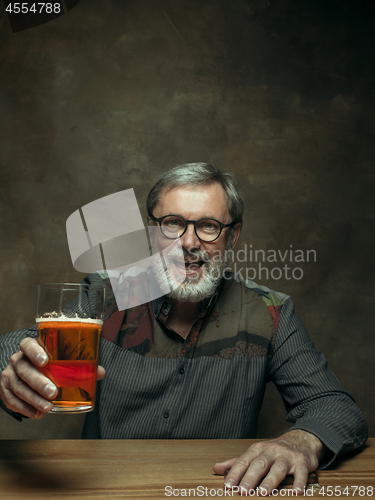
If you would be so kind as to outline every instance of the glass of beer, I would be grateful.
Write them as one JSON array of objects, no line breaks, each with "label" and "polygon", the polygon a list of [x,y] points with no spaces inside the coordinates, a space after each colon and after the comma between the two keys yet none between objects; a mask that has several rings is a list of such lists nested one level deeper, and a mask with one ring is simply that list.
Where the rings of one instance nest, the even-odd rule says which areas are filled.
[{"label": "glass of beer", "polygon": [[60,284],[39,284],[37,291],[36,318],[38,330],[38,341],[49,357],[47,364],[39,368],[43,374],[53,382],[58,388],[58,393],[52,402],[54,406],[50,413],[59,412],[81,413],[94,410],[100,336],[103,322],[105,299],[105,287],[88,285],[72,284]]}]

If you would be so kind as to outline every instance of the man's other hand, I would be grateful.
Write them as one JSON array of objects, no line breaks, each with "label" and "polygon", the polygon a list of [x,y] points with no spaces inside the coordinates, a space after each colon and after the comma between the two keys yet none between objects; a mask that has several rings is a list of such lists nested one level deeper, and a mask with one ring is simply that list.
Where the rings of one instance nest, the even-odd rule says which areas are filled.
[{"label": "man's other hand", "polygon": [[293,488],[297,494],[303,494],[307,484],[308,474],[317,468],[322,455],[324,446],[317,437],[303,430],[292,430],[275,439],[258,442],[254,444],[241,456],[224,462],[215,464],[213,469],[216,474],[223,475],[229,470],[224,483],[228,488],[239,486],[239,493],[245,494],[259,487],[258,493],[262,496],[270,495],[273,489],[277,487],[289,473],[294,476]]},{"label": "man's other hand", "polygon": [[[48,361],[48,356],[44,350],[39,344],[36,339],[26,338],[20,342],[20,350],[11,357],[7,366],[2,372],[0,378],[0,397],[8,409],[34,419],[38,419],[53,408],[52,400],[57,394],[57,388],[54,383],[42,374],[38,368],[44,366]],[[105,369],[99,365],[97,379],[102,379],[105,374]]]}]

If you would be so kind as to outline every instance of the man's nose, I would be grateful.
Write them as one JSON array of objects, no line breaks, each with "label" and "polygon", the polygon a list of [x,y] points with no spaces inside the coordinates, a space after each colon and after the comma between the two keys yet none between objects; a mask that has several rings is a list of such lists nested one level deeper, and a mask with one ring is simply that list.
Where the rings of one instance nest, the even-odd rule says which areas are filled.
[{"label": "man's nose", "polygon": [[197,236],[194,229],[194,224],[192,223],[188,223],[186,231],[182,237],[181,238],[181,244],[184,249],[189,250],[193,248],[200,248],[201,244],[201,242]]}]

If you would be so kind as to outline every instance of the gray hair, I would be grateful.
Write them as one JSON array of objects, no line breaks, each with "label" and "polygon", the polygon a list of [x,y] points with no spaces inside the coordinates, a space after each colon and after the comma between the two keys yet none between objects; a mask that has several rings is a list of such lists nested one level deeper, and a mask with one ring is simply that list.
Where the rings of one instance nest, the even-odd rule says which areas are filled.
[{"label": "gray hair", "polygon": [[242,223],[244,208],[244,204],[239,192],[236,181],[233,175],[229,173],[223,173],[215,167],[206,163],[189,163],[177,166],[162,174],[148,195],[147,200],[147,210],[149,216],[153,215],[153,211],[159,200],[163,190],[170,190],[179,187],[190,187],[208,185],[217,182],[223,187],[226,195],[228,211],[233,221]]}]

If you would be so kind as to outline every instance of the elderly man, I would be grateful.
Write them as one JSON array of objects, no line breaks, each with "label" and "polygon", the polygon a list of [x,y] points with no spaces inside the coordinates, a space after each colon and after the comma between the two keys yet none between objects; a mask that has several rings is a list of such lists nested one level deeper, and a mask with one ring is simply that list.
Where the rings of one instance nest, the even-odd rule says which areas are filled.
[{"label": "elderly man", "polygon": [[[149,194],[147,204],[149,225],[153,227],[153,245],[160,249],[173,246],[173,241],[179,241],[183,250],[183,260],[171,250],[163,267],[172,292],[155,300],[124,311],[117,310],[115,302],[110,305],[102,334],[100,362],[98,390],[96,409],[87,415],[83,432],[83,438],[255,438],[257,422],[267,380],[273,380],[284,400],[288,420],[294,423],[290,430],[278,438],[254,444],[240,456],[214,465],[214,472],[224,475],[228,471],[225,481],[226,486],[240,485],[244,493],[259,486],[263,495],[269,494],[289,473],[294,476],[294,488],[302,494],[309,472],[328,465],[335,457],[364,443],[367,437],[367,426],[362,414],[351,397],[328,369],[326,359],[314,347],[288,296],[250,282],[240,282],[227,272],[227,249],[234,249],[240,234],[244,206],[232,176],[204,163],[180,165],[163,174]],[[37,342],[35,327],[3,336],[2,341],[0,394],[4,409],[16,417],[22,415],[37,419],[51,409],[57,387],[37,370],[47,362],[47,355]],[[98,273],[85,278],[84,283],[104,283]],[[160,283],[164,276],[156,264],[153,273]]]}]

